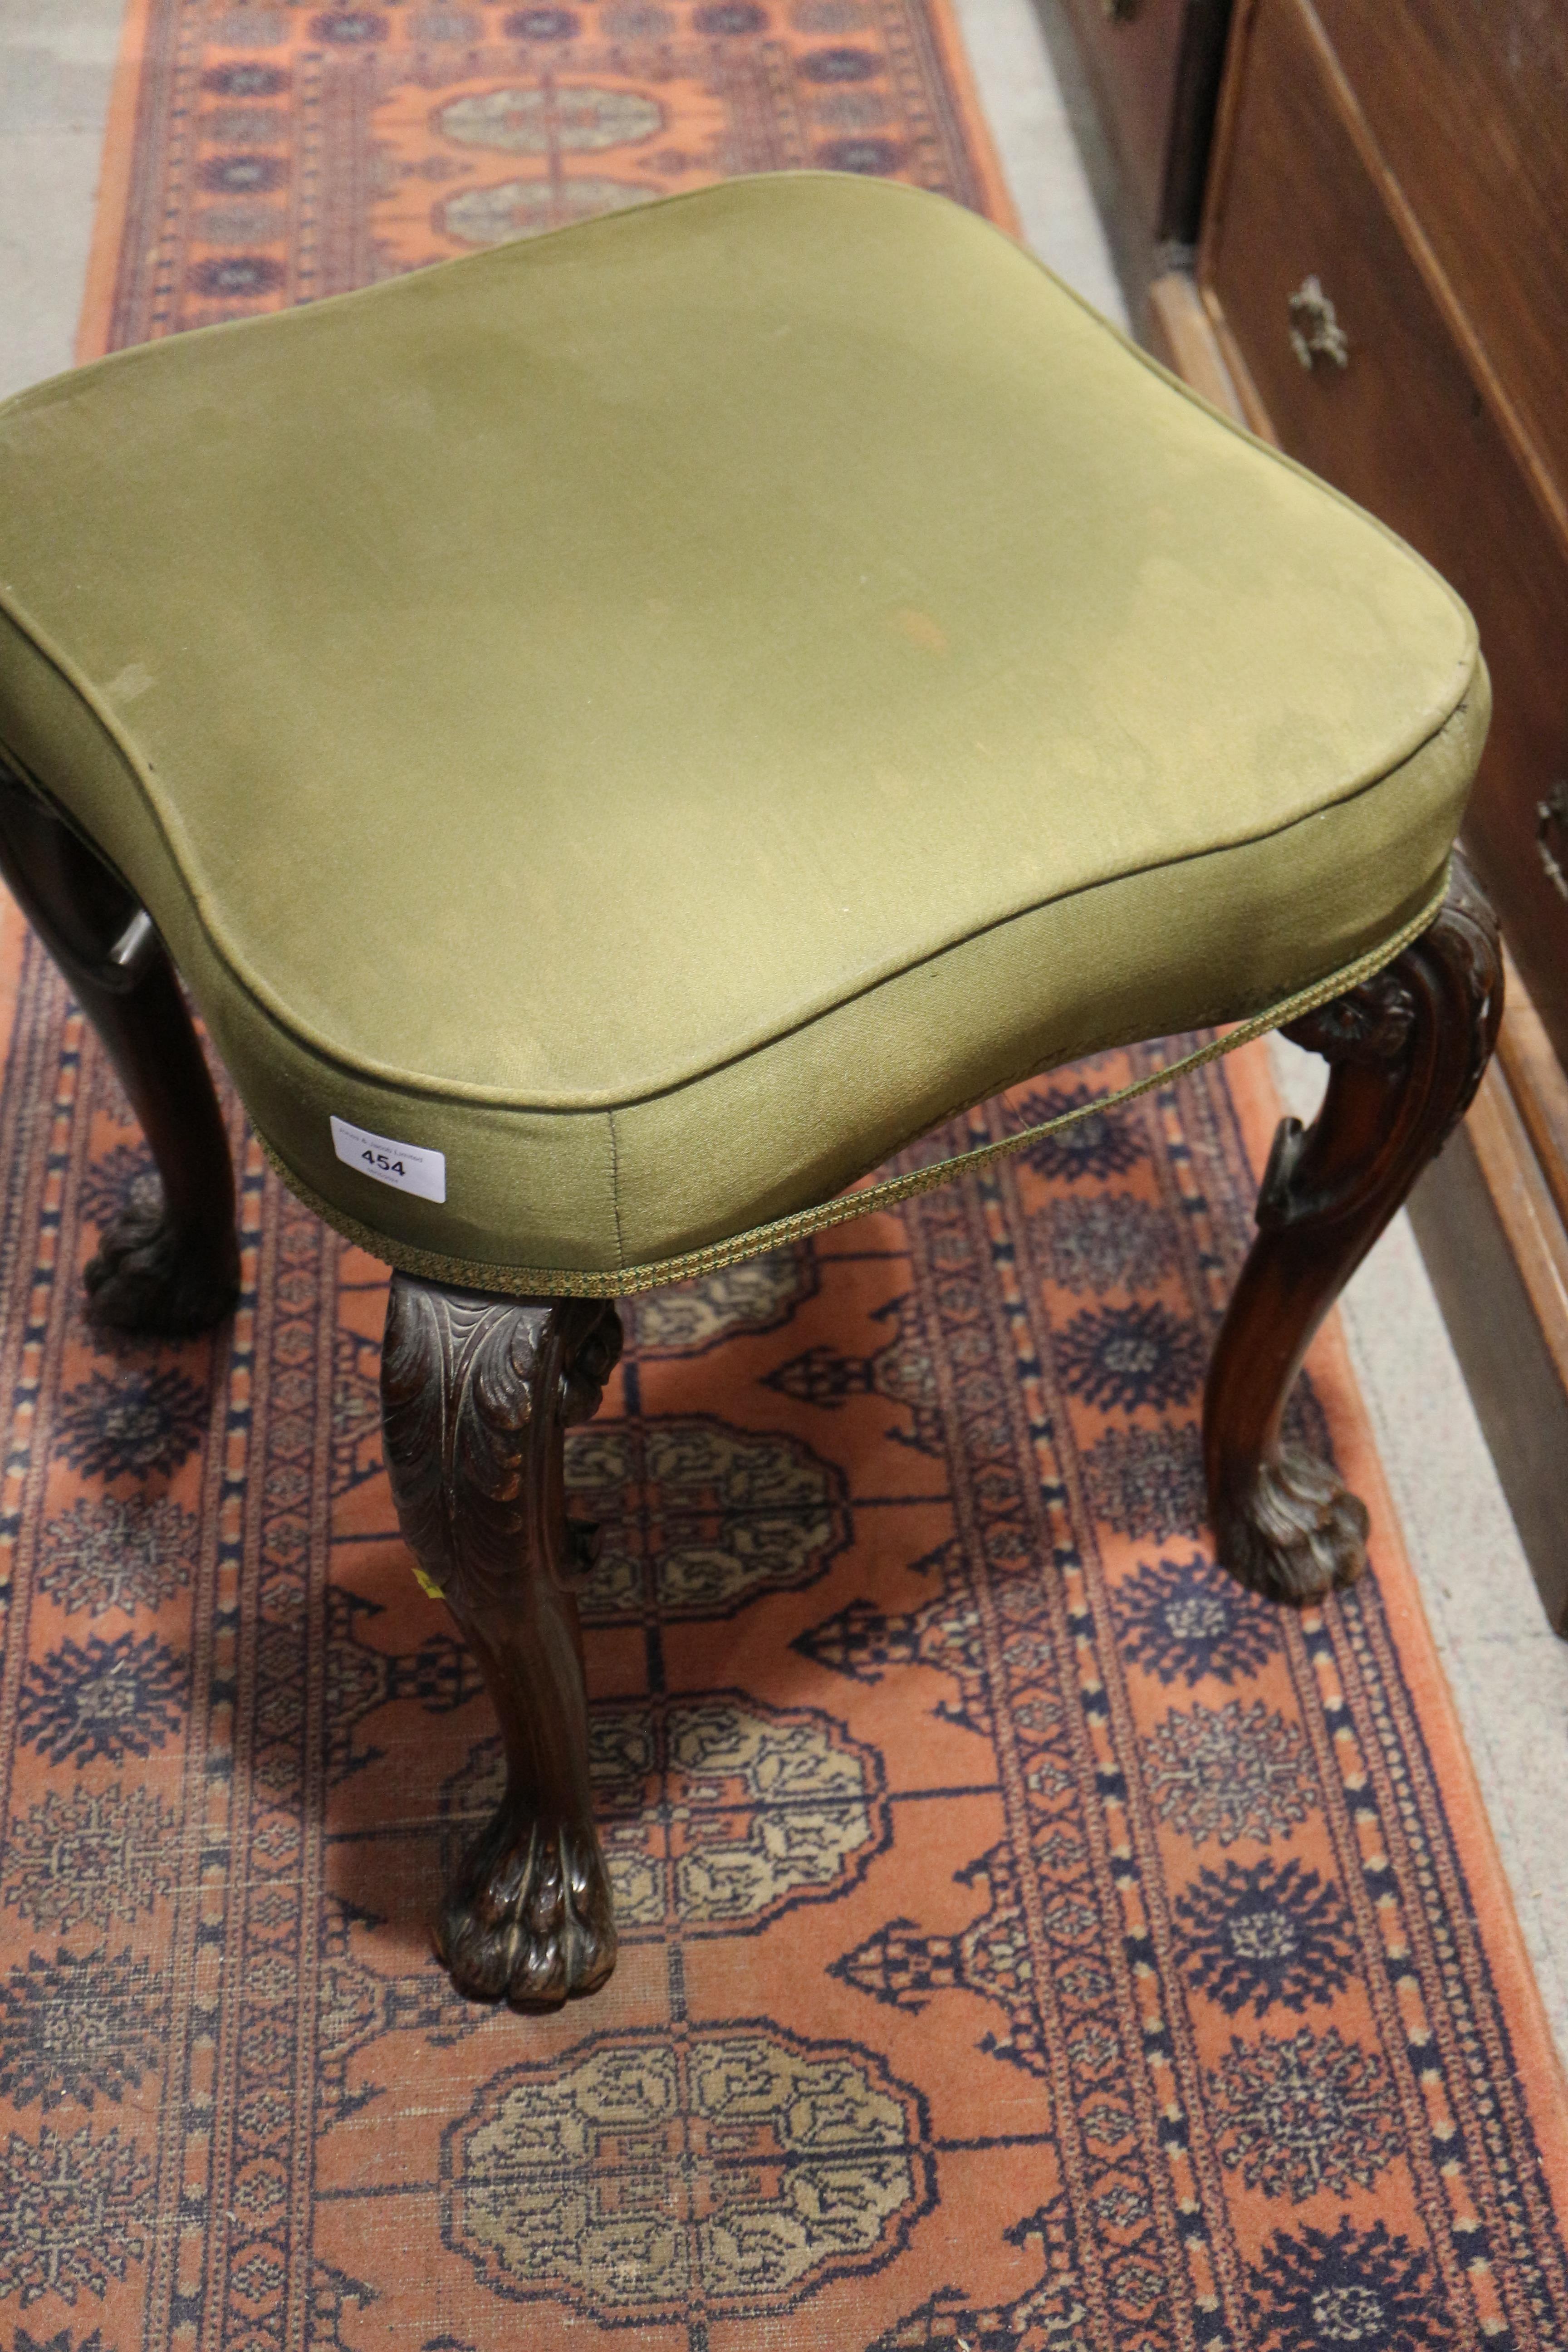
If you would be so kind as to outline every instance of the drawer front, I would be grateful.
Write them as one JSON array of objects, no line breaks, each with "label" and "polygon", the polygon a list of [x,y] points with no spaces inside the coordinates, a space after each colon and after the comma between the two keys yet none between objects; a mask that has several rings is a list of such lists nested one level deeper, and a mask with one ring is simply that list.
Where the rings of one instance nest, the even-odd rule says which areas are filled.
[{"label": "drawer front", "polygon": [[[1538,806],[1568,774],[1568,561],[1480,394],[1391,216],[1338,100],[1321,29],[1302,0],[1258,0],[1243,56],[1220,198],[1206,232],[1203,271],[1283,446],[1391,524],[1457,586],[1476,614],[1496,694],[1494,725],[1466,831],[1561,1055],[1568,1060],[1568,898],[1552,880],[1538,843]],[[1568,811],[1546,842],[1568,874]]]},{"label": "drawer front", "polygon": [[1389,5],[1389,0],[1314,0],[1315,9],[1366,114],[1378,147],[1410,202],[1549,469],[1568,490],[1568,403],[1563,385],[1563,353],[1568,351],[1568,269],[1564,266],[1563,222],[1568,218],[1568,10],[1535,0],[1422,0],[1419,5]]}]

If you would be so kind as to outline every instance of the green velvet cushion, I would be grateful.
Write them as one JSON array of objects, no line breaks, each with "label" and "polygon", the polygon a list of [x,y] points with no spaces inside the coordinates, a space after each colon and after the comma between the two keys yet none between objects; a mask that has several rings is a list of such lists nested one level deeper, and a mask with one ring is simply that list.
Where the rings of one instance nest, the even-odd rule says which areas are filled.
[{"label": "green velvet cushion", "polygon": [[[138,348],[25,394],[0,414],[0,742],[102,847],[153,911],[266,1139],[309,1189],[405,1264],[597,1270],[666,1256],[831,1192],[942,1114],[1026,1073],[1111,1043],[1241,1015],[1347,961],[1404,923],[1436,886],[1481,746],[1488,698],[1470,616],[1451,591],[1380,525],[1186,395],[1001,234],[940,198],[847,177],[804,173],[731,183],[295,311]],[[446,1155],[445,1203],[390,1191],[334,1155],[330,1116]]]}]

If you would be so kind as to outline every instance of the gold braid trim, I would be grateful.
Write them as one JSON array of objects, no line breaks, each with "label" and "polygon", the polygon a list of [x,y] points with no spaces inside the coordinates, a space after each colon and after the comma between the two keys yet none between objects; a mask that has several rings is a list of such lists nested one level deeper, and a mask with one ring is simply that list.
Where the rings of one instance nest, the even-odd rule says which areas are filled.
[{"label": "gold braid trim", "polygon": [[1379,972],[1429,927],[1443,904],[1447,887],[1447,874],[1427,906],[1390,939],[1331,974],[1239,1024],[1193,1052],[1104,1097],[1084,1103],[1052,1118],[940,1161],[769,1222],[724,1239],[661,1261],[604,1271],[513,1266],[461,1259],[408,1246],[374,1231],[325,1201],[286,1163],[264,1136],[258,1136],[268,1160],[291,1192],[344,1237],[401,1271],[458,1286],[507,1296],[607,1298],[634,1295],[714,1272],[913,1197],[1027,1147],[1080,1120],[1134,1099],[1307,1014]]}]

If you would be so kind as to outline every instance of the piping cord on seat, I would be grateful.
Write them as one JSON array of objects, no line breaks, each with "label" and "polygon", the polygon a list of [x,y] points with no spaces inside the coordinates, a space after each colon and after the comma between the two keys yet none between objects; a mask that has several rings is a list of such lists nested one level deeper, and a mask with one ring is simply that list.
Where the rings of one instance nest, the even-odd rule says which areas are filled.
[{"label": "piping cord on seat", "polygon": [[1426,907],[1390,939],[1324,978],[1110,1095],[1094,1097],[1048,1119],[938,1161],[847,1193],[668,1259],[603,1271],[508,1266],[458,1259],[397,1244],[332,1206],[302,1181],[261,1135],[262,1148],[281,1178],[302,1202],[366,1253],[409,1274],[461,1287],[503,1296],[607,1298],[630,1296],[710,1274],[921,1194],[1037,1143],[1089,1116],[1099,1115],[1187,1074],[1306,1015],[1379,972],[1430,926],[1443,905],[1447,885],[1446,868],[1443,882]]}]

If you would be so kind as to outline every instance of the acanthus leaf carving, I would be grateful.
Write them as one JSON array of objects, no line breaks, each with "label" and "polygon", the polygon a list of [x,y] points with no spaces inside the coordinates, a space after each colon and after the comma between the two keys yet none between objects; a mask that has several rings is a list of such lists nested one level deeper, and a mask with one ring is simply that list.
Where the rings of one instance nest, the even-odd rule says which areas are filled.
[{"label": "acanthus leaf carving", "polygon": [[1355,1580],[1364,1567],[1367,1513],[1329,1465],[1279,1442],[1284,1408],[1307,1348],[1322,1317],[1469,1106],[1495,1045],[1502,1008],[1502,965],[1497,919],[1459,851],[1454,851],[1447,898],[1430,926],[1381,972],[1290,1026],[1286,1034],[1330,1061],[1330,1084],[1318,1117],[1308,1129],[1289,1118],[1279,1124],[1258,1202],[1258,1234],[1237,1286],[1214,1354],[1205,1394],[1203,1443],[1218,1559],[1247,1586],[1298,1605]]},{"label": "acanthus leaf carving", "polygon": [[551,2004],[602,1983],[615,1963],[616,1938],[604,1861],[593,1819],[587,1772],[587,1717],[574,1588],[593,1556],[594,1532],[566,1521],[562,1452],[565,1426],[591,1416],[621,1349],[616,1309],[606,1302],[512,1298],[456,1291],[397,1274],[391,1284],[383,1364],[383,1419],[388,1474],[403,1531],[430,1587],[440,1592],[477,1656],[500,1719],[509,1769],[503,1800],[447,1886],[437,1943],[460,1991],[523,2007]]}]

